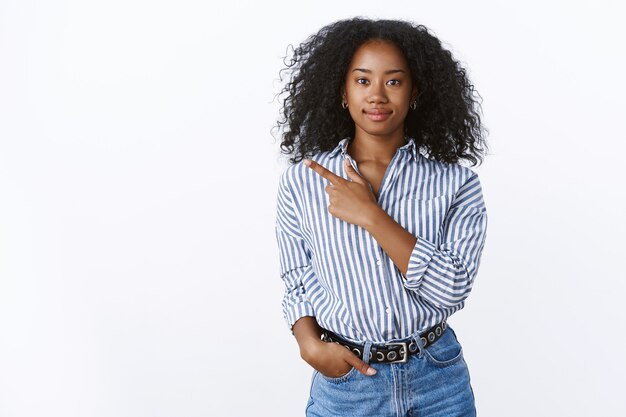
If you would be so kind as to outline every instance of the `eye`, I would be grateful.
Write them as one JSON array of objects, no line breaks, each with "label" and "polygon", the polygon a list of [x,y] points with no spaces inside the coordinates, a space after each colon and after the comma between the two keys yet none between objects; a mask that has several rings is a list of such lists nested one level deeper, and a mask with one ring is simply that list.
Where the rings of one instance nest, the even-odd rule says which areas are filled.
[{"label": "eye", "polygon": [[357,84],[359,84],[366,85],[368,82],[368,80],[364,78],[359,78],[356,80]]},{"label": "eye", "polygon": [[400,80],[396,79],[392,79],[387,82],[387,84],[394,86],[400,85]]}]

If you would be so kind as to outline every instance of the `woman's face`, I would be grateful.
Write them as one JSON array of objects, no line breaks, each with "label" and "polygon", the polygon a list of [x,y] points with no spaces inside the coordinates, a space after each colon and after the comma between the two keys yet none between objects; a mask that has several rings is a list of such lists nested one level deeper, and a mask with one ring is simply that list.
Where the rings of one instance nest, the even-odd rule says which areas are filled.
[{"label": "woman's face", "polygon": [[387,41],[371,40],[360,46],[356,51],[346,74],[343,96],[344,102],[348,102],[348,109],[355,124],[357,136],[364,133],[375,136],[381,136],[404,135],[404,121],[409,109],[410,102],[415,95],[411,80],[410,70],[407,62],[400,49],[395,45]]}]

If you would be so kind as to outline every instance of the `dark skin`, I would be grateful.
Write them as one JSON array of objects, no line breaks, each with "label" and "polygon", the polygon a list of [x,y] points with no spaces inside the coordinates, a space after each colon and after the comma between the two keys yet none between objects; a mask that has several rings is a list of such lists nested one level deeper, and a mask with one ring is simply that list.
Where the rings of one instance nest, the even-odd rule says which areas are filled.
[{"label": "dark skin", "polygon": [[[355,123],[355,135],[346,152],[356,161],[359,173],[345,160],[344,168],[349,180],[344,179],[312,160],[304,160],[305,164],[329,182],[326,188],[330,203],[327,209],[331,215],[349,223],[362,227],[370,233],[403,274],[407,272],[409,260],[417,239],[386,213],[377,203],[383,177],[391,160],[399,147],[405,144],[404,123],[410,104],[416,97],[417,89],[412,85],[409,67],[400,49],[391,43],[378,40],[370,40],[357,49],[346,75],[342,96]],[[292,328],[300,349],[301,357],[314,368],[327,377],[336,377],[346,374],[353,367],[365,375],[374,375],[376,371],[342,345],[320,341],[322,331],[314,317],[307,316],[299,319]]]}]

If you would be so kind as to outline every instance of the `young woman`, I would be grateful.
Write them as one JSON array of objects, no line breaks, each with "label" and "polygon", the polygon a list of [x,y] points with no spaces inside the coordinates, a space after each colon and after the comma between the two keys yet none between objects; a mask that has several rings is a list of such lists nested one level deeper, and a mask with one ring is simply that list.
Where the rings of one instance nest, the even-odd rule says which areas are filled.
[{"label": "young woman", "polygon": [[283,152],[292,155],[289,166],[281,176],[278,189],[276,231],[280,257],[280,272],[286,288],[282,304],[287,324],[298,342],[302,358],[314,368],[306,414],[310,416],[475,416],[474,397],[467,365],[455,333],[445,320],[463,307],[474,283],[486,235],[487,216],[477,173],[458,163],[464,159],[475,165],[484,155],[486,147],[473,87],[465,71],[426,27],[406,22],[355,18],[329,24],[296,48],[287,66],[289,77],[282,93],[286,93],[280,122]]}]

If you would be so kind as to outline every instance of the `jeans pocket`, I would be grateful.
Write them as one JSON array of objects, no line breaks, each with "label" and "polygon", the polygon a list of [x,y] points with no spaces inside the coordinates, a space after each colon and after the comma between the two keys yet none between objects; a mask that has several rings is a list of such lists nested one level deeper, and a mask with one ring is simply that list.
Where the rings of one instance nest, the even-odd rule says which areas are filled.
[{"label": "jeans pocket", "polygon": [[455,335],[454,331],[448,326],[440,338],[425,349],[425,356],[431,363],[438,367],[448,367],[460,361],[463,357],[463,350]]},{"label": "jeans pocket", "polygon": [[345,382],[351,378],[356,372],[358,372],[355,367],[352,367],[346,374],[336,377],[330,377],[326,376],[320,372],[318,372],[321,377],[325,380],[329,382],[336,383],[341,383]]}]

